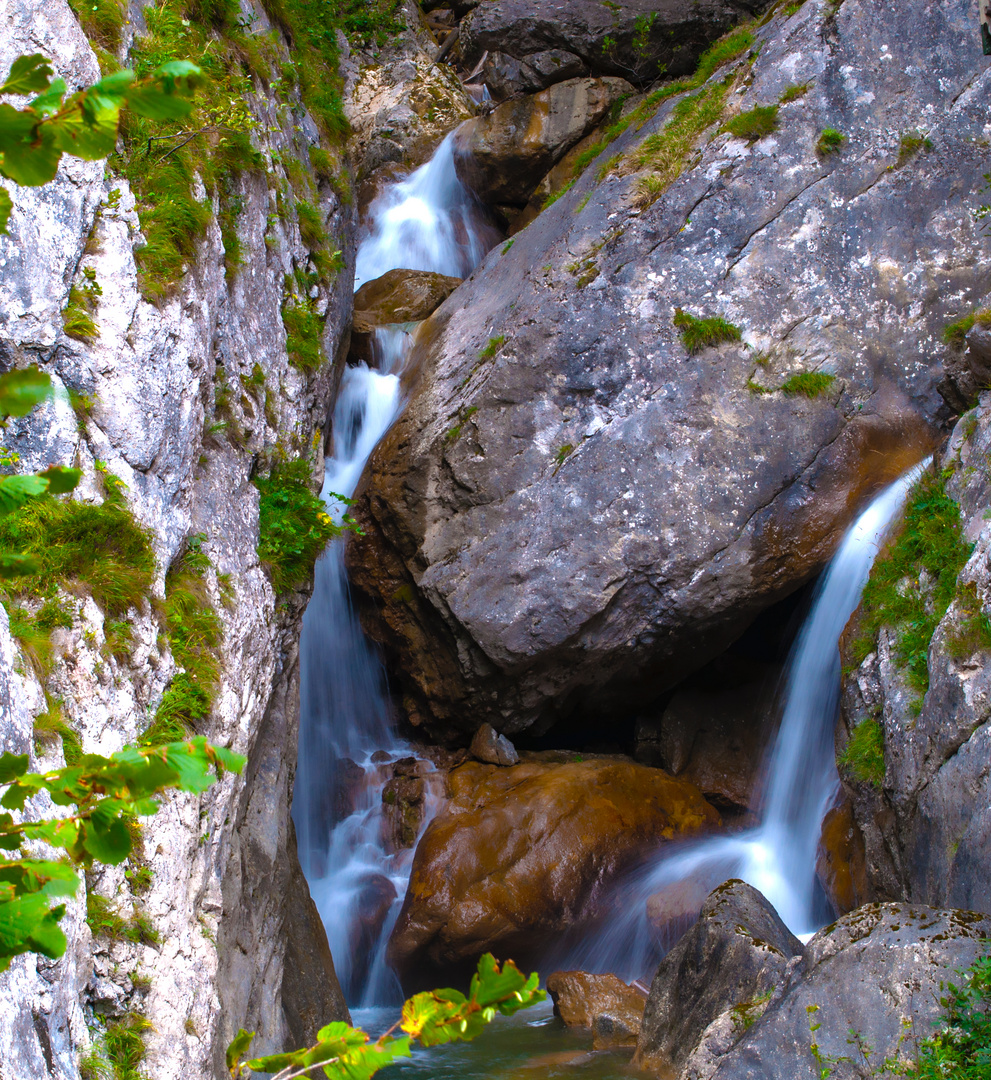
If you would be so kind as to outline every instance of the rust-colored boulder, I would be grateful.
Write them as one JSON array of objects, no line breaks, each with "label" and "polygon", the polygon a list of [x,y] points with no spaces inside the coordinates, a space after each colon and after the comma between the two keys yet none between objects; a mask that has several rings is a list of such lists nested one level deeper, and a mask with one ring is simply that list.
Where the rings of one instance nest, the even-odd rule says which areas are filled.
[{"label": "rust-colored boulder", "polygon": [[590,913],[603,887],[639,856],[665,842],[718,826],[719,815],[693,785],[622,758],[599,758],[553,763],[553,755],[530,755],[524,763],[508,768],[468,762],[448,774],[448,805],[433,819],[418,844],[405,901],[390,942],[389,959],[407,985],[426,985],[470,970],[478,956],[487,950],[525,966],[533,963],[552,936],[572,927]]},{"label": "rust-colored boulder", "polygon": [[554,1003],[554,1012],[567,1026],[590,1029],[593,1033],[593,1048],[597,1050],[636,1045],[641,1026],[647,996],[646,992],[625,983],[613,974],[593,974],[581,971],[558,971],[547,977],[546,987]]},{"label": "rust-colored boulder", "polygon": [[518,764],[519,756],[511,741],[499,733],[488,723],[483,723],[478,729],[472,741],[469,751],[474,758],[481,762],[495,765],[510,766]]},{"label": "rust-colored boulder", "polygon": [[377,328],[421,321],[429,316],[460,284],[462,279],[433,272],[401,268],[391,270],[379,277],[363,284],[355,294],[353,324],[350,351],[353,358],[372,363],[376,362],[371,340]]},{"label": "rust-colored boulder", "polygon": [[841,916],[874,899],[868,881],[865,845],[862,833],[854,817],[853,806],[847,797],[827,812],[823,820],[816,865],[817,874],[827,895]]}]

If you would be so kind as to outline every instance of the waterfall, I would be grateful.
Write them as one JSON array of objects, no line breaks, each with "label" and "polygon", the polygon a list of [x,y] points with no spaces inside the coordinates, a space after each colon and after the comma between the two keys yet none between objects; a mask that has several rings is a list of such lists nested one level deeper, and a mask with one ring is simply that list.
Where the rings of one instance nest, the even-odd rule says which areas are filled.
[{"label": "waterfall", "polygon": [[781,723],[766,762],[761,821],[757,827],[732,836],[711,837],[682,845],[641,868],[616,888],[610,900],[608,923],[569,954],[567,966],[614,972],[628,979],[649,977],[659,957],[661,943],[648,917],[648,898],[682,883],[701,896],[731,876],[741,878],[763,892],[795,935],[807,937],[825,921],[816,899],[816,855],[822,820],[838,788],[833,738],[840,693],[839,637],[857,606],[879,546],[924,466],[919,465],[880,493],[854,522],[817,586],[810,611],[790,652],[783,683]]},{"label": "waterfall", "polygon": [[[406,889],[413,849],[391,850],[384,834],[383,786],[392,774],[391,764],[413,753],[396,734],[384,670],[362,633],[349,598],[342,539],[332,543],[316,565],[314,592],[304,617],[300,649],[301,703],[299,754],[293,808],[301,865],[326,928],[338,975],[349,1004],[360,1006],[403,1000],[398,981],[385,963],[384,950]],[[429,270],[460,277],[468,274],[498,237],[479,206],[455,175],[451,134],[445,139],[431,160],[402,181],[389,186],[372,202],[358,250],[355,288],[395,268]],[[374,348],[378,369],[362,364],[346,368],[333,415],[333,454],[326,461],[323,495],[330,513],[340,515],[345,508],[334,495],[351,496],[367,460],[402,408],[400,377],[412,337],[407,327],[389,327],[377,330]]]}]

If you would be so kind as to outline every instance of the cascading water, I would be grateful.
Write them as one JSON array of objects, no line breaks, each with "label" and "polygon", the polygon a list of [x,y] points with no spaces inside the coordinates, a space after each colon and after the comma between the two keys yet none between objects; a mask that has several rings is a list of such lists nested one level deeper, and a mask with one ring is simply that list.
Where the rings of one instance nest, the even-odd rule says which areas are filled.
[{"label": "cascading water", "polygon": [[881,492],[853,524],[817,587],[812,606],[790,654],[784,681],[782,719],[767,762],[761,825],[733,836],[714,837],[687,844],[653,863],[619,886],[611,901],[608,925],[571,953],[567,965],[592,970],[612,971],[628,979],[648,977],[656,965],[661,945],[647,915],[647,899],[682,882],[696,882],[704,893],[730,877],[740,877],[765,894],[794,934],[804,936],[816,931],[823,921],[816,909],[815,857],[822,821],[839,785],[832,744],[840,687],[839,638],[859,600],[881,541],[923,467],[919,466]]},{"label": "cascading water", "polygon": [[[371,1005],[403,1000],[397,980],[385,963],[384,950],[406,888],[413,849],[390,851],[384,835],[382,788],[391,773],[388,764],[411,753],[394,732],[384,671],[361,631],[350,602],[343,562],[343,540],[331,544],[316,566],[314,594],[304,617],[301,644],[301,710],[299,759],[293,807],[301,864],[325,926],[340,981],[350,1005]],[[369,224],[358,248],[355,288],[395,268],[428,270],[455,276],[467,275],[499,237],[454,172],[453,133],[444,140],[431,161],[383,192],[368,209]],[[359,481],[364,464],[401,409],[400,376],[412,336],[407,327],[377,330],[374,349],[378,370],[362,364],[346,369],[335,408],[333,456],[327,460],[323,496],[332,514],[345,510],[333,494],[350,496]]]}]

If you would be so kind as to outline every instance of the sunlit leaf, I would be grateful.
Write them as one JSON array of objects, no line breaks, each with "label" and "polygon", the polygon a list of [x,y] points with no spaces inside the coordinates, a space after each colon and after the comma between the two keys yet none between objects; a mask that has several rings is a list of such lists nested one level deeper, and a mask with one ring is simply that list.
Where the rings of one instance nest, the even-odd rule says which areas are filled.
[{"label": "sunlit leaf", "polygon": [[6,80],[0,87],[0,93],[24,95],[41,91],[47,88],[53,72],[49,61],[43,54],[33,54],[25,56],[20,56],[15,59]]},{"label": "sunlit leaf", "polygon": [[0,784],[7,784],[24,775],[27,771],[29,764],[29,754],[15,755],[6,751],[0,758]]},{"label": "sunlit leaf", "polygon": [[48,117],[57,112],[61,106],[67,87],[63,78],[56,78],[42,94],[32,100],[29,107],[41,117]]},{"label": "sunlit leaf", "polygon": [[32,365],[26,368],[14,370],[0,377],[0,415],[20,417],[26,415],[52,394],[52,384],[50,376],[41,372],[36,366]]},{"label": "sunlit leaf", "polygon": [[0,107],[0,153],[3,159],[0,165],[0,173],[19,184],[26,186],[37,186],[50,182],[56,175],[61,154],[53,134],[47,130],[50,125],[46,124],[38,128],[40,117],[31,110],[17,110],[4,102]]},{"label": "sunlit leaf", "polygon": [[70,493],[77,486],[82,474],[81,470],[62,466],[51,466],[38,475],[48,481],[48,493],[55,495]]},{"label": "sunlit leaf", "polygon": [[239,1063],[242,1056],[247,1052],[254,1037],[255,1032],[249,1032],[241,1028],[226,1049],[226,1067],[231,1071]]},{"label": "sunlit leaf", "polygon": [[109,155],[115,149],[117,137],[119,116],[119,101],[115,98],[96,95],[89,91],[79,95],[66,104],[76,104],[76,108],[67,108],[60,116],[46,124],[42,131],[48,131],[61,151],[88,160],[99,160]]},{"label": "sunlit leaf", "polygon": [[10,194],[0,185],[0,235],[9,235],[7,227],[13,206]]},{"label": "sunlit leaf", "polygon": [[15,511],[32,499],[47,492],[49,484],[47,480],[39,476],[31,475],[0,476],[0,515],[5,515]]}]

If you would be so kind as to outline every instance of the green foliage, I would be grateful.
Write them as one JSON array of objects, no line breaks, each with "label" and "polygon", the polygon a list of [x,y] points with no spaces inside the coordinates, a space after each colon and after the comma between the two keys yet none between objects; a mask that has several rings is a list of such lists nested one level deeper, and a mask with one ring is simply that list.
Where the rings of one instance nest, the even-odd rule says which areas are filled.
[{"label": "green foliage", "polygon": [[721,317],[716,316],[700,319],[679,308],[675,312],[673,323],[679,329],[682,340],[689,353],[695,354],[707,347],[729,342],[741,340],[741,330]]},{"label": "green foliage", "polygon": [[121,43],[121,32],[125,21],[126,7],[118,0],[69,0],[69,5],[79,20],[84,31],[92,44],[111,52],[117,52]]},{"label": "green foliage", "polygon": [[[0,519],[0,564],[26,554],[31,572],[22,574],[16,583],[0,587],[0,595],[7,597],[51,597],[54,585],[88,592],[108,616],[123,615],[130,607],[139,607],[151,591],[156,565],[148,531],[137,522],[118,494],[109,494],[102,505],[60,499],[45,494]],[[111,476],[111,491],[116,492],[120,481]]]},{"label": "green foliage", "polygon": [[555,463],[559,468],[567,458],[574,450],[574,446],[571,444],[565,444],[558,448],[555,457]]},{"label": "green foliage", "polygon": [[[246,1077],[249,1072],[274,1074],[273,1080],[287,1080],[319,1068],[332,1080],[365,1080],[396,1059],[410,1056],[410,1044],[414,1039],[426,1047],[474,1039],[497,1014],[509,1015],[545,1000],[547,994],[538,988],[538,974],[533,972],[527,979],[510,960],[501,966],[489,953],[480,959],[467,996],[451,988],[417,994],[404,1003],[400,1022],[372,1043],[367,1034],[342,1022],[331,1023],[318,1032],[318,1042],[312,1047],[242,1062],[254,1036],[242,1029],[227,1048],[226,1061],[232,1080]],[[397,1026],[406,1034],[398,1038],[391,1034]]]},{"label": "green foliage", "polygon": [[[119,132],[122,110],[154,120],[186,118],[192,110],[187,99],[203,74],[198,67],[178,59],[145,72],[142,79],[129,70],[115,71],[92,86],[68,95],[64,79],[52,79],[52,67],[41,53],[15,58],[6,81],[0,87],[0,95],[35,95],[25,108],[18,110],[8,103],[0,103],[0,175],[24,186],[39,186],[53,180],[63,153],[89,160],[103,159],[114,151]],[[5,232],[11,203],[8,196],[0,206],[0,232]]]},{"label": "green foliage", "polygon": [[[287,592],[307,582],[317,558],[330,540],[347,530],[360,531],[353,519],[346,515],[341,525],[337,525],[327,513],[323,501],[310,490],[310,465],[304,458],[275,465],[268,476],[255,478],[254,482],[261,495],[259,507],[259,558],[268,566],[273,587],[277,593]],[[335,496],[348,505],[350,500]]]},{"label": "green foliage", "polygon": [[815,398],[827,393],[836,381],[836,376],[828,373],[820,372],[801,372],[790,377],[779,387],[783,392],[791,396],[804,396],[810,398]]},{"label": "green foliage", "polygon": [[817,154],[824,156],[839,151],[846,140],[846,136],[841,132],[835,129],[829,128],[825,128],[821,133],[816,146]]},{"label": "green foliage", "polygon": [[789,86],[782,94],[779,100],[780,104],[787,104],[800,98],[807,93],[810,87],[810,83],[794,84]]},{"label": "green foliage", "polygon": [[777,119],[778,105],[758,106],[751,110],[739,113],[726,122],[724,129],[736,137],[745,139],[750,142],[756,141],[772,133],[777,129],[778,123]]},{"label": "green foliage", "polygon": [[223,636],[222,624],[210,600],[205,575],[210,560],[202,550],[203,534],[198,534],[188,539],[183,553],[166,575],[164,620],[168,642],[178,670],[164,694],[151,725],[142,733],[140,742],[147,746],[180,740],[197,729],[210,713],[219,678],[219,663],[217,655]]},{"label": "green foliage", "polygon": [[895,169],[900,169],[919,153],[923,149],[928,153],[933,149],[933,143],[928,137],[917,131],[903,133],[900,139],[898,157],[893,167]]},{"label": "green foliage", "polygon": [[95,272],[90,266],[84,269],[85,284],[81,286],[71,285],[67,305],[62,314],[63,327],[69,336],[85,341],[91,341],[99,335],[99,330],[92,316],[95,311],[102,293],[102,288],[96,280]]},{"label": "green foliage", "polygon": [[108,1022],[104,1035],[104,1046],[114,1080],[145,1080],[138,1068],[145,1057],[146,1050],[143,1037],[143,1033],[151,1028],[150,1020],[133,1010],[121,1019]]},{"label": "green foliage", "polygon": [[859,665],[876,647],[878,634],[882,626],[897,628],[896,657],[903,666],[909,683],[921,696],[929,686],[928,650],[932,635],[954,597],[959,572],[969,557],[972,547],[963,540],[958,505],[946,492],[944,478],[928,471],[916,484],[909,496],[901,525],[891,540],[875,561],[856,616],[856,631],[851,646],[852,659]]},{"label": "green foliage", "polygon": [[[0,783],[5,789],[0,808],[0,899],[0,971],[5,970],[14,956],[31,950],[55,959],[63,954],[67,942],[58,924],[66,908],[57,899],[74,895],[80,883],[72,864],[89,867],[95,861],[117,865],[129,855],[133,843],[127,824],[131,818],[156,813],[155,795],[171,787],[201,793],[213,782],[212,770],[220,774],[225,768],[240,771],[245,759],[224,749],[212,747],[202,738],[155,748],[126,748],[108,758],[83,753],[76,764],[42,774],[28,773],[28,755],[0,755]],[[64,818],[15,822],[10,811],[23,811],[27,799],[46,791],[56,806],[76,809]],[[29,845],[38,840],[66,852],[69,861],[50,861],[29,855]]]},{"label": "green foliage", "polygon": [[445,434],[445,443],[451,444],[457,441],[461,434],[464,425],[478,410],[478,406],[471,406],[460,410],[458,422],[449,429]]},{"label": "green foliage", "polygon": [[287,301],[282,308],[282,317],[287,337],[287,350],[290,362],[300,370],[309,372],[318,370],[326,361],[322,343],[324,322],[311,301],[294,297]]},{"label": "green foliage", "polygon": [[869,783],[880,789],[883,784],[885,772],[883,728],[876,717],[868,717],[858,723],[851,732],[849,740],[837,759],[838,764],[858,780]]},{"label": "green foliage", "polygon": [[958,1080],[986,1080],[991,1073],[991,955],[986,953],[964,972],[961,984],[948,983],[942,987],[944,993],[940,1000],[945,1016],[940,1030],[922,1041],[914,1070],[906,1074],[921,1080],[941,1080],[947,1076]]},{"label": "green foliage", "polygon": [[966,343],[966,335],[976,323],[985,326],[991,325],[991,309],[985,309],[980,311],[970,313],[945,327],[943,333],[943,342],[954,348],[962,349]]},{"label": "green foliage", "polygon": [[979,651],[991,651],[991,620],[985,612],[975,584],[971,582],[958,587],[955,597],[958,613],[957,627],[947,635],[948,651],[953,659],[960,660],[969,658]]},{"label": "green foliage", "polygon": [[514,243],[514,239],[508,239],[501,249],[501,254],[507,254],[512,247]]},{"label": "green foliage", "polygon": [[64,711],[61,702],[49,702],[47,709],[36,717],[33,724],[33,738],[36,750],[41,749],[57,739],[61,740],[63,755],[68,766],[78,764],[83,750],[78,735],[64,719]]},{"label": "green foliage", "polygon": [[506,339],[505,335],[498,335],[500,336],[491,337],[484,348],[479,352],[479,360],[486,361],[495,357],[495,356],[505,343]]},{"label": "green foliage", "polygon": [[112,941],[126,941],[150,945],[158,944],[161,939],[146,916],[135,910],[130,917],[122,915],[118,906],[111,900],[92,891],[88,891],[86,921],[94,936],[107,938]]}]

